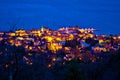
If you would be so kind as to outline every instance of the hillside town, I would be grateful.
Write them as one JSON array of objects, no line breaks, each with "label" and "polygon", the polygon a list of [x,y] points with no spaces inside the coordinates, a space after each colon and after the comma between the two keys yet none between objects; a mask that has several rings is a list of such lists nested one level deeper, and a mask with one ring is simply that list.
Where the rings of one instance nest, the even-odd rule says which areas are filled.
[{"label": "hillside town", "polygon": [[[84,74],[80,73],[84,76],[84,78],[78,79],[73,79],[76,80],[105,80],[104,78],[108,79],[108,75],[106,72],[105,76],[100,77],[96,77],[96,75],[95,71],[97,71],[102,72],[98,70],[103,66],[100,65],[105,65],[105,67],[110,65],[113,64],[112,60],[116,62],[116,64],[114,63],[114,67],[120,67],[120,59],[117,57],[120,57],[120,35],[109,35],[109,36],[104,34],[98,35],[94,33],[97,30],[93,28],[80,28],[77,26],[73,26],[75,27],[68,27],[64,28],[64,27],[57,30],[52,30],[48,28],[44,27],[40,29],[27,30],[21,29],[15,31],[1,32],[0,33],[0,79],[3,80],[27,80],[25,79],[32,80],[74,80],[72,79],[73,78],[69,79],[61,75],[63,77],[60,78],[56,77],[59,76],[56,74],[52,73],[56,67],[61,66],[63,67],[69,64],[69,62],[75,62],[80,63],[80,66],[83,71]],[[32,78],[24,78],[30,76],[25,72],[23,72],[29,68],[27,67],[31,67],[31,69],[34,67],[39,70],[39,68],[48,72],[48,75],[46,72],[41,78],[42,73],[39,73],[39,77],[38,78],[34,77],[34,79]],[[90,71],[89,70],[89,68],[87,69],[87,65],[91,67],[90,64],[91,66],[96,68],[90,68],[93,74],[92,77],[87,74],[86,75],[86,70]],[[113,71],[114,76],[112,76],[116,78],[115,80],[119,79],[116,76],[120,75],[120,70],[117,70],[117,72]],[[51,78],[52,79],[47,79],[45,76],[47,75],[51,76],[53,75],[57,75],[57,76]],[[34,73],[34,69],[31,73],[32,74]],[[72,65],[76,65],[77,64],[73,63]],[[95,66],[95,65],[99,67],[97,68]],[[22,75],[23,73],[27,75]],[[60,76],[62,73],[59,73]],[[96,70],[94,70],[94,69],[98,69]],[[64,72],[64,71],[65,70],[61,71]],[[112,79],[113,78],[109,79],[112,80]],[[30,71],[29,69],[28,72]],[[69,74],[69,69],[68,72]]]}]

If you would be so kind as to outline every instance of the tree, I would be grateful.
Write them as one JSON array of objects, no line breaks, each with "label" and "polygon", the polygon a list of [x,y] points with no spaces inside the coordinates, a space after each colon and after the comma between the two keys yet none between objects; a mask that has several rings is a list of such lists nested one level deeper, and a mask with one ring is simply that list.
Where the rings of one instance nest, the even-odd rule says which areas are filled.
[{"label": "tree", "polygon": [[76,40],[78,39],[72,39],[74,40],[66,40],[65,45],[63,46],[74,48],[81,43],[78,41]]},{"label": "tree", "polygon": [[90,48],[91,51],[91,47],[96,45],[98,42],[98,40],[94,40],[93,38],[88,38],[84,41],[88,44],[90,44],[89,48]]},{"label": "tree", "polygon": [[83,80],[83,76],[82,71],[77,60],[72,60],[65,65],[65,69],[64,76],[65,74],[64,79],[65,80]]}]

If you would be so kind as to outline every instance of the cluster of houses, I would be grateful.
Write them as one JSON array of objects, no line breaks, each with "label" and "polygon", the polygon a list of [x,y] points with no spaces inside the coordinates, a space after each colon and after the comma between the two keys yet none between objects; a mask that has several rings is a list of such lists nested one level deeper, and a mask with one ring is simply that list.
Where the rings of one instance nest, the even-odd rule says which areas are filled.
[{"label": "cluster of houses", "polygon": [[[49,59],[48,67],[50,67],[56,63],[54,62],[63,61],[69,61],[73,59],[78,59],[84,61],[89,61],[94,62],[101,57],[98,56],[101,54],[111,53],[109,54],[115,54],[118,49],[119,51],[120,45],[120,36],[118,35],[116,36],[112,35],[106,36],[108,35],[98,35],[94,34],[95,29],[91,28],[82,28],[80,29],[76,26],[74,27],[61,28],[57,30],[53,30],[43,27],[41,29],[27,30],[20,29],[15,31],[5,32],[0,32],[0,42],[4,41],[2,40],[6,41],[5,45],[6,44],[13,46],[20,47],[20,46],[24,47],[25,51],[27,54],[23,56],[23,60],[27,61],[26,62],[26,64],[32,65],[33,64],[32,60],[30,60],[34,54],[34,56],[38,56],[41,54],[48,54],[48,56],[47,56]],[[0,55],[2,55],[2,52],[0,52]],[[62,54],[62,58],[61,56]]]}]

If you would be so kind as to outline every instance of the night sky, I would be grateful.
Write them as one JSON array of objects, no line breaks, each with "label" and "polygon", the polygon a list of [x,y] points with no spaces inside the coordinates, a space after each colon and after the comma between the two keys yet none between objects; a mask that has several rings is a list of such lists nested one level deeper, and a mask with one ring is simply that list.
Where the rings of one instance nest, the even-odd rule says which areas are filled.
[{"label": "night sky", "polygon": [[12,24],[17,24],[17,29],[30,29],[34,28],[38,29],[42,26],[44,26],[48,27],[52,29],[57,29],[61,27],[72,26],[77,25],[81,27],[82,28],[87,28],[91,27],[95,28],[99,30],[97,33],[114,34],[120,34],[120,0],[0,0],[0,29],[1,31],[5,31],[11,29],[8,27],[14,25]]}]

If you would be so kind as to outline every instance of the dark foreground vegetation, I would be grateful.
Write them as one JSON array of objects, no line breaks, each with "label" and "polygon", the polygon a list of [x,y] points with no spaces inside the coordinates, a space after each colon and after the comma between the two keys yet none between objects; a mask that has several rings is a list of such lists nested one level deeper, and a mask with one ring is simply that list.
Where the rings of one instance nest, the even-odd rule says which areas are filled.
[{"label": "dark foreground vegetation", "polygon": [[[23,56],[26,55],[26,54],[23,47],[18,47],[2,44],[1,43],[0,50],[4,52],[1,56],[0,54],[0,80],[119,80],[120,78],[120,49],[115,53],[117,54],[111,54],[107,53],[102,56],[102,59],[99,59],[95,62],[88,61],[86,62],[83,61],[78,59],[73,59],[70,61],[57,61],[52,67],[48,65],[47,67],[47,64],[49,61],[47,57],[49,55],[44,54],[40,54],[36,59],[34,57],[36,56],[31,57],[35,59],[35,61],[33,61],[33,64],[29,65],[23,60]],[[8,49],[6,53],[5,49]],[[61,56],[60,54],[59,56]]]}]

